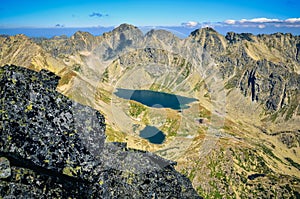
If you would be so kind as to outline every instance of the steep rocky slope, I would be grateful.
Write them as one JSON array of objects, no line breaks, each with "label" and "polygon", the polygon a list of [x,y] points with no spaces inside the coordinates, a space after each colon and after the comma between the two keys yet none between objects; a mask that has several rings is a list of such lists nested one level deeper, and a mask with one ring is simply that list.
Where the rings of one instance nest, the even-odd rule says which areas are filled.
[{"label": "steep rocky slope", "polygon": [[0,39],[1,46],[0,47],[0,63],[2,66],[6,64],[12,64],[21,65],[28,68],[36,70],[40,70],[46,68],[54,72],[60,71],[64,66],[60,60],[56,59],[49,54],[32,40],[24,35],[17,35],[12,37],[6,36],[1,36]]},{"label": "steep rocky slope", "polygon": [[[128,146],[154,152],[160,156],[178,162],[176,169],[189,177],[199,194],[208,198],[229,197],[242,198],[265,197],[299,197],[300,131],[299,133],[300,115],[299,96],[300,74],[299,49],[300,37],[289,34],[255,35],[246,33],[238,34],[230,32],[224,37],[209,27],[194,31],[187,39],[180,39],[165,30],[153,30],[144,35],[139,29],[131,25],[123,24],[114,30],[97,37],[85,32],[78,32],[69,38],[61,36],[48,39],[35,38],[31,39],[24,36],[0,37],[2,43],[0,58],[1,65],[18,63],[25,67],[37,70],[45,68],[61,77],[56,90],[80,103],[90,106],[98,110],[105,116],[107,125],[106,140],[126,142]],[[190,108],[178,112],[170,109],[159,109],[119,98],[114,94],[118,88],[154,90],[177,94],[198,99],[195,103],[190,104]],[[166,133],[166,141],[160,145],[152,144],[138,136],[139,130],[148,124],[154,125]],[[33,49],[25,48],[26,44]]]},{"label": "steep rocky slope", "polygon": [[90,107],[84,106],[72,101],[55,91],[59,78],[52,73],[44,70],[38,73],[27,69],[13,66],[5,66],[0,69],[1,80],[1,106],[0,175],[0,196],[4,198],[10,197],[27,198],[121,198],[200,198],[192,187],[191,183],[187,178],[175,171],[173,162],[165,160],[151,153],[127,148],[125,143],[105,143],[105,130],[104,117],[98,112]]},{"label": "steep rocky slope", "polygon": [[237,34],[230,32],[224,37],[211,29],[207,28],[193,32],[190,38],[200,43],[203,48],[208,52],[219,65],[223,78],[227,80],[226,88],[230,88],[234,87],[239,88],[243,95],[250,98],[254,101],[261,103],[267,112],[272,114],[274,121],[279,116],[285,117],[285,121],[289,120],[294,115],[299,115],[300,111],[299,103],[299,92],[298,90],[300,81],[299,72],[299,62],[297,58],[300,39],[300,37],[289,34],[284,34],[278,33],[270,35],[261,35],[255,36],[251,34]]}]

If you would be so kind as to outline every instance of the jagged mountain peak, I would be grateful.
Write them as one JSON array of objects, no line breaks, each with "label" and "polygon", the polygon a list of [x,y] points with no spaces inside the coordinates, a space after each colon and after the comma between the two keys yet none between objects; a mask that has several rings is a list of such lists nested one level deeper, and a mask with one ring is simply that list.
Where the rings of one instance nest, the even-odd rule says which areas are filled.
[{"label": "jagged mountain peak", "polygon": [[223,48],[224,46],[224,36],[217,32],[217,31],[210,27],[206,27],[204,28],[198,29],[192,32],[191,33],[189,36],[192,40],[198,41],[203,44],[206,42],[211,42],[213,40],[217,40],[222,43]]},{"label": "jagged mountain peak", "polygon": [[219,34],[217,31],[210,27],[206,27],[194,31],[191,33],[188,39],[190,39],[193,41],[199,42],[199,43],[204,49],[209,51],[210,53],[213,49],[215,50],[216,49],[220,52],[225,50],[226,48],[226,43],[227,43],[223,35]]},{"label": "jagged mountain peak", "polygon": [[[66,35],[62,35],[58,36],[55,36],[50,39],[59,40],[64,40],[68,39],[68,36]],[[76,33],[75,32],[75,34],[76,34]]]},{"label": "jagged mountain peak", "polygon": [[140,30],[135,26],[131,25],[131,24],[124,23],[114,29],[113,32],[122,32],[130,30]]},{"label": "jagged mountain peak", "polygon": [[91,33],[83,31],[78,31],[74,33],[71,37],[73,39],[78,39],[83,38],[94,37]]},{"label": "jagged mountain peak", "polygon": [[234,43],[238,41],[244,40],[251,41],[249,42],[254,41],[254,37],[255,37],[253,34],[249,33],[243,33],[239,34],[234,32],[228,32],[225,37],[230,43]]},{"label": "jagged mountain peak", "polygon": [[201,28],[196,30],[192,32],[191,32],[190,36],[194,36],[194,37],[198,35],[200,35],[204,33],[209,34],[213,34],[211,33],[215,34],[219,34],[217,31],[210,27],[203,27],[205,28]]},{"label": "jagged mountain peak", "polygon": [[15,35],[15,38],[22,39],[29,39],[29,37],[28,37],[24,34],[19,34]]},{"label": "jagged mountain peak", "polygon": [[[285,33],[277,32],[272,34],[271,34],[268,36],[273,36],[280,37],[284,36],[285,37],[290,37],[290,38],[294,36],[290,33]],[[257,36],[267,36],[269,35],[267,34],[260,34]]]},{"label": "jagged mountain peak", "polygon": [[155,36],[156,38],[157,36],[161,37],[165,36],[170,37],[176,37],[174,34],[166,30],[160,29],[154,29],[150,30],[149,32],[147,32],[145,36],[151,37]]},{"label": "jagged mountain peak", "polygon": [[116,37],[120,37],[120,39],[136,38],[138,40],[139,40],[138,38],[142,38],[143,36],[143,35],[142,31],[135,26],[128,24],[124,23],[126,24],[122,24],[111,31],[107,33],[104,33],[103,36],[104,40],[106,38]]},{"label": "jagged mountain peak", "polygon": [[1,35],[0,37],[10,40],[19,41],[27,41],[32,39],[27,36],[23,34],[17,34],[12,36],[5,35]]},{"label": "jagged mountain peak", "polygon": [[[154,29],[150,31],[145,35],[145,38],[148,44],[153,47],[160,48],[164,48],[168,50],[173,47],[179,44],[180,40],[179,38],[172,33],[168,31],[159,29],[156,30]],[[161,46],[159,47],[159,42]],[[162,47],[163,46],[165,47]]]}]

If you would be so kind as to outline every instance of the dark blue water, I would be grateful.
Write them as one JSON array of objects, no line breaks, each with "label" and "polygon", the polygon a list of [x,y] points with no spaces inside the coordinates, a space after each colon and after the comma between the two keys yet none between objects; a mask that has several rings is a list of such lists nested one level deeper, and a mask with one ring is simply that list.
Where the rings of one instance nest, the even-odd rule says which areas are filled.
[{"label": "dark blue water", "polygon": [[259,177],[263,177],[267,175],[263,174],[256,173],[258,174],[253,174],[248,176],[249,181],[250,180],[253,180]]},{"label": "dark blue water", "polygon": [[172,94],[167,93],[148,90],[137,90],[123,89],[119,88],[114,94],[119,97],[124,99],[133,100],[141,103],[149,107],[164,108],[170,108],[175,110],[186,109],[190,107],[186,104],[193,102],[198,100],[194,98],[190,98]]},{"label": "dark blue water", "polygon": [[165,134],[161,131],[155,127],[153,126],[147,126],[142,130],[140,132],[140,137],[147,139],[150,143],[157,144],[162,144],[164,142],[165,138]]}]

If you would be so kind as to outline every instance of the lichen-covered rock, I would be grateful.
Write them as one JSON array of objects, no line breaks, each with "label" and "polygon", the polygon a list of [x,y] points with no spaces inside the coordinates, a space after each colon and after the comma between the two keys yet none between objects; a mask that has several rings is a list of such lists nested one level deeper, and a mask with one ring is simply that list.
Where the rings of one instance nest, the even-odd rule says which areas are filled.
[{"label": "lichen-covered rock", "polygon": [[1,84],[0,97],[1,123],[0,128],[1,132],[0,143],[0,197],[33,198],[66,198],[70,197],[85,198],[199,198],[188,179],[184,176],[175,171],[173,162],[161,158],[151,153],[127,148],[126,144],[118,143],[105,143],[105,126],[104,117],[97,111],[89,107],[81,105],[72,101],[55,91],[59,78],[52,73],[44,70],[36,72],[24,68],[13,66],[5,66],[0,68],[0,80]]},{"label": "lichen-covered rock", "polygon": [[0,179],[6,178],[10,177],[11,173],[10,163],[8,159],[4,157],[0,157]]},{"label": "lichen-covered rock", "polygon": [[[105,128],[103,116],[94,110],[71,101],[67,98],[59,94],[55,91],[59,78],[53,74],[45,71],[37,73],[24,68],[19,68],[12,66],[1,67],[1,104],[2,118],[1,125],[3,129],[0,141],[0,150],[4,153],[11,154],[20,158],[27,159],[38,166],[58,172],[63,171],[65,167],[76,167],[78,166],[86,168],[75,175],[87,180],[86,172],[90,172],[95,164],[95,159],[88,150],[92,148],[100,153],[105,139]],[[90,143],[89,139],[93,140]]]}]

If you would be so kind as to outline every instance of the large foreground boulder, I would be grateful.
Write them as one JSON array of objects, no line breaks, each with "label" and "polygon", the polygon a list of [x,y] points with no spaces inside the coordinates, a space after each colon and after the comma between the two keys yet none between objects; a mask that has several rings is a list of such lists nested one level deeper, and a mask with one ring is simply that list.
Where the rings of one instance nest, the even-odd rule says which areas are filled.
[{"label": "large foreground boulder", "polygon": [[105,121],[103,116],[97,111],[91,108],[72,101],[55,90],[59,80],[57,76],[50,72],[44,70],[37,72],[15,66],[5,66],[0,68],[0,111],[1,115],[0,132],[0,198],[123,198],[200,198],[187,178],[176,171],[173,167],[175,163],[161,158],[151,153],[127,148],[126,143],[105,143]]}]

